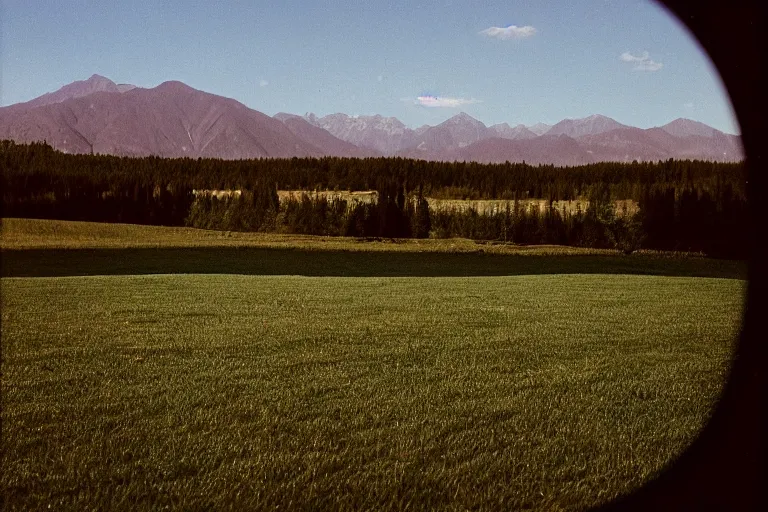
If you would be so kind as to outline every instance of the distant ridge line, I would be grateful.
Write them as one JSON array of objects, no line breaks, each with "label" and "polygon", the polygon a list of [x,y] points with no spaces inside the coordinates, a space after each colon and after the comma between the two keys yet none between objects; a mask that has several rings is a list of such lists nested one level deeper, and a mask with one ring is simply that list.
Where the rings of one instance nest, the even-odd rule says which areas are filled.
[{"label": "distant ridge line", "polygon": [[413,130],[396,118],[379,115],[355,116],[339,113],[319,117],[309,112],[303,116],[282,112],[270,117],[235,100],[195,89],[179,81],[169,80],[153,88],[142,88],[127,84],[118,85],[108,78],[95,74],[86,80],[77,81],[29,101],[0,108],[0,138],[19,142],[46,141],[63,152],[111,154],[121,156],[217,157],[225,159],[320,156],[365,157],[370,156],[396,156],[437,161],[518,162],[572,165],[603,161],[653,161],[671,158],[719,161],[738,161],[744,159],[740,137],[724,133],[698,121],[679,118],[659,127],[644,129],[625,125],[599,113],[579,119],[565,119],[553,125],[539,123],[529,126],[504,123],[488,126],[463,111],[435,126],[425,125]]}]

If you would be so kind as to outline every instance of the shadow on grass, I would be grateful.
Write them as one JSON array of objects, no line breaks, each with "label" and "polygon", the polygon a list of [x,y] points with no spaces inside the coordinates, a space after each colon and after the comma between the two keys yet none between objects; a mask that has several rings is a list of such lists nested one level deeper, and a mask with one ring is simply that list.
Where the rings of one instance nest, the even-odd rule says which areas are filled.
[{"label": "shadow on grass", "polygon": [[366,277],[491,276],[568,273],[595,274],[640,274],[674,276],[735,278],[746,279],[746,264],[738,261],[644,255],[616,256],[594,255],[500,255],[496,254],[318,251],[294,249],[240,248],[135,248],[131,249],[66,249],[2,250],[2,277],[42,277],[108,275],[181,274],[191,273],[212,274],[335,276]]}]

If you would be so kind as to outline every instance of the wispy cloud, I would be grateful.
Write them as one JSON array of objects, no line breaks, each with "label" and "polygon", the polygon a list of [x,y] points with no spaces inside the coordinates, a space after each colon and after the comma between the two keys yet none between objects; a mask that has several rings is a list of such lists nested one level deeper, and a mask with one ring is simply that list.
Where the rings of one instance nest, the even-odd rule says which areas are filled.
[{"label": "wispy cloud", "polygon": [[459,98],[426,95],[422,96],[417,96],[415,103],[418,105],[426,107],[436,107],[455,108],[470,104],[480,103],[480,101],[473,98]]},{"label": "wispy cloud", "polygon": [[486,36],[504,40],[517,39],[522,39],[531,37],[537,33],[537,29],[532,26],[524,26],[520,27],[513,25],[506,27],[491,27],[481,31],[479,33]]},{"label": "wispy cloud", "polygon": [[662,63],[652,60],[648,52],[644,51],[641,55],[637,56],[632,54],[629,52],[625,52],[620,55],[620,60],[624,62],[636,64],[632,69],[638,71],[657,71],[664,67]]},{"label": "wispy cloud", "polygon": [[694,103],[692,102],[687,102],[686,104],[685,102],[683,106],[689,109],[692,109],[694,107]]},{"label": "wispy cloud", "polygon": [[269,85],[269,82],[267,80],[262,79],[259,83],[260,87],[265,87]]}]

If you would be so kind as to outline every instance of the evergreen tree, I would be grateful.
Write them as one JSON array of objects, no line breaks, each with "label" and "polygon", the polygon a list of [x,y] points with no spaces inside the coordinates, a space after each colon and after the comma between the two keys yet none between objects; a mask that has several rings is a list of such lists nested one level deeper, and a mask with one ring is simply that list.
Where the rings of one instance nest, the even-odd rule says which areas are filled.
[{"label": "evergreen tree", "polygon": [[416,204],[413,213],[412,229],[411,231],[414,238],[428,238],[432,228],[431,223],[430,211],[428,202],[423,195],[423,187],[420,185],[416,200]]}]

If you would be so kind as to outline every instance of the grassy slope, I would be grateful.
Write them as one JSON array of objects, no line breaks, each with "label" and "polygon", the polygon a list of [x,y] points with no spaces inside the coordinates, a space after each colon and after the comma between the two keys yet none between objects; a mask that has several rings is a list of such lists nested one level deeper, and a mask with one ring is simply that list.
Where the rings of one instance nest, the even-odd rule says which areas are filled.
[{"label": "grassy slope", "polygon": [[33,509],[67,503],[72,508],[158,508],[165,503],[190,510],[234,504],[236,509],[280,508],[404,509],[407,504],[450,509],[579,508],[602,502],[641,483],[682,450],[702,426],[722,386],[742,304],[744,281],[643,276],[527,276],[484,278],[322,278],[241,276],[165,275],[2,279],[3,391],[3,456],[0,487],[8,508]]},{"label": "grassy slope", "polygon": [[613,254],[613,251],[557,246],[523,246],[478,244],[471,240],[463,239],[412,239],[393,241],[374,241],[345,237],[327,237],[290,234],[226,232],[191,228],[148,226],[142,225],[6,218],[2,220],[2,237],[0,241],[0,249],[72,249],[95,248],[168,248],[199,247],[262,248],[283,249],[406,252],[476,252],[480,248],[487,252],[543,255],[560,254]]},{"label": "grassy slope", "polygon": [[352,238],[221,232],[194,229],[22,219],[2,219],[2,276],[42,276],[180,273],[335,276],[485,276],[564,273],[645,274],[683,276],[745,278],[747,268],[743,262],[710,259],[683,253],[644,252],[626,256],[616,251],[554,246],[523,246],[480,244],[464,239],[434,240],[366,241]]}]

